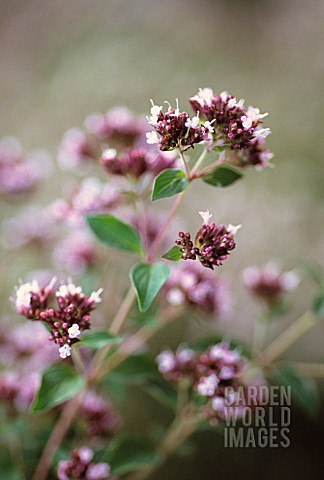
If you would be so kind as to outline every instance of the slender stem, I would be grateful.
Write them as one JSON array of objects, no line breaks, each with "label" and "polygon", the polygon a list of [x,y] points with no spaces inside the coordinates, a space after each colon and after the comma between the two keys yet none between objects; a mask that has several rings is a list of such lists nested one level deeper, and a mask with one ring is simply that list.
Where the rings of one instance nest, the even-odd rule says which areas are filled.
[{"label": "slender stem", "polygon": [[109,329],[111,333],[115,335],[120,332],[122,326],[134,302],[136,295],[134,290],[132,286],[131,286],[128,291],[116,315],[111,324]]},{"label": "slender stem", "polygon": [[298,362],[290,361],[284,361],[279,363],[281,364],[279,365],[287,366],[292,369],[296,371],[300,376],[304,377],[323,378],[324,376],[324,363],[319,364],[315,363]]},{"label": "slender stem", "polygon": [[184,197],[186,191],[185,189],[182,193],[178,194],[176,200],[173,205],[160,232],[159,233],[156,237],[147,256],[147,262],[151,262],[163,239],[173,218],[174,215],[178,209]]},{"label": "slender stem", "polygon": [[66,403],[56,424],[49,438],[40,458],[32,479],[33,480],[44,480],[47,476],[50,469],[54,453],[56,452],[70,427],[82,401],[83,392],[79,392],[79,394]]},{"label": "slender stem", "polygon": [[[125,321],[132,306],[135,300],[136,296],[135,291],[131,285],[119,309],[112,322],[109,331],[114,335],[118,334],[120,331],[124,322]],[[109,345],[108,346],[99,350],[94,356],[91,364],[89,377],[89,381],[92,382],[96,379],[101,367],[102,362],[104,361],[105,357],[112,347],[113,346]]]},{"label": "slender stem", "polygon": [[268,366],[294,343],[305,333],[316,324],[316,319],[311,312],[306,312],[280,335],[263,351],[258,358],[258,363],[263,366]]},{"label": "slender stem", "polygon": [[208,149],[205,147],[198,159],[197,161],[191,170],[191,175],[195,173],[199,168],[200,166],[203,162],[208,152]]},{"label": "slender stem", "polygon": [[180,145],[179,145],[178,149],[184,165],[188,179],[190,179],[190,170],[187,163],[185,158],[184,153]]},{"label": "slender stem", "polygon": [[125,341],[122,344],[107,361],[107,362],[99,367],[94,374],[94,378],[98,380],[106,375],[136,351],[145,345],[149,339],[153,337],[156,332],[169,323],[177,319],[182,314],[183,310],[178,308],[176,311],[171,311],[168,313],[163,312],[164,314],[163,323],[152,326],[144,326]]},{"label": "slender stem", "polygon": [[253,339],[252,346],[253,358],[259,355],[264,347],[266,343],[266,338],[268,334],[270,326],[270,320],[266,313],[256,319],[254,326]]},{"label": "slender stem", "polygon": [[[161,457],[162,462],[164,462],[168,456],[175,452],[183,442],[187,439],[196,431],[199,424],[203,419],[204,417],[190,410],[186,411],[185,408],[174,420],[172,424],[171,424],[157,450],[157,454]],[[128,480],[146,480],[161,464],[159,463],[146,466],[132,474],[128,478]]]},{"label": "slender stem", "polygon": [[191,177],[191,179],[196,179],[201,177],[205,175],[216,168],[217,167],[223,164],[225,160],[225,156],[223,155],[221,155],[219,159],[211,164],[205,168],[194,174],[192,172]]}]

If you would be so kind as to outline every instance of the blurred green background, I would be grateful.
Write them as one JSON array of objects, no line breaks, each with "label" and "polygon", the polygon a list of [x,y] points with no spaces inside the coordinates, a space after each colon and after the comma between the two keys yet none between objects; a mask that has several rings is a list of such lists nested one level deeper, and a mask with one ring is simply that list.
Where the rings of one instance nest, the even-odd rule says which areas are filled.
[{"label": "blurred green background", "polygon": [[[195,212],[209,208],[217,220],[242,225],[237,250],[226,263],[224,276],[230,280],[235,302],[231,319],[220,326],[245,340],[250,338],[255,307],[239,281],[241,269],[252,264],[260,265],[274,259],[287,269],[296,268],[302,259],[314,260],[323,265],[324,161],[323,157],[324,23],[324,2],[320,0],[199,0],[110,0],[0,0],[0,54],[1,58],[0,101],[1,107],[0,136],[17,136],[27,150],[46,148],[55,157],[58,145],[65,131],[72,127],[82,127],[84,118],[92,112],[103,112],[115,106],[124,105],[138,113],[148,114],[150,97],[160,104],[166,99],[172,102],[177,96],[183,109],[187,109],[187,99],[201,87],[212,87],[216,93],[225,90],[270,114],[265,123],[273,132],[266,142],[275,155],[275,168],[259,173],[250,170],[243,182],[224,190],[216,190],[205,185],[194,185],[191,199],[181,211],[187,224],[196,226],[199,221]],[[297,415],[292,419],[296,437],[290,449],[284,451],[226,450],[210,434],[200,446],[200,455],[184,462],[173,462],[155,478],[229,478],[286,478],[285,469],[295,478],[321,478],[322,460],[319,447],[324,441],[323,422],[305,424]],[[288,352],[287,356],[305,361],[323,360],[323,325],[318,325]],[[61,193],[62,183],[68,175],[57,170],[50,181],[33,199],[46,204]],[[310,282],[303,281],[292,313],[277,330],[308,308],[312,292]],[[14,274],[3,280],[2,297],[5,304],[16,279],[28,270],[16,257]],[[17,209],[17,205],[3,204],[1,217],[6,218]],[[193,338],[202,325],[190,325],[187,330],[187,338]],[[138,398],[135,409],[140,411],[141,397],[140,393]],[[161,201],[161,211],[169,204]],[[31,270],[41,266],[33,263]]]}]

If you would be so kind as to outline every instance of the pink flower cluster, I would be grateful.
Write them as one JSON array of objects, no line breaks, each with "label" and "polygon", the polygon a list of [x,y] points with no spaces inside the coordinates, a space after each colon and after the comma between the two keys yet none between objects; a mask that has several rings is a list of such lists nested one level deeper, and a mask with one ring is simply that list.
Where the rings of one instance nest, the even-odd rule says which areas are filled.
[{"label": "pink flower cluster", "polygon": [[69,169],[81,174],[87,173],[91,164],[99,159],[103,149],[108,145],[118,149],[122,149],[137,146],[144,143],[143,140],[145,132],[145,122],[143,118],[134,116],[127,108],[116,108],[109,111],[105,114],[94,114],[88,117],[85,122],[86,132],[75,128],[66,132],[61,143],[58,154],[58,162],[62,169]]},{"label": "pink flower cluster", "polygon": [[226,389],[230,387],[233,392],[243,385],[242,380],[243,371],[246,365],[246,362],[237,350],[231,350],[228,344],[223,342],[212,346],[200,354],[188,348],[180,347],[175,353],[171,351],[163,351],[158,355],[157,360],[159,370],[166,380],[177,383],[186,379],[189,381],[194,392],[205,398],[205,402],[204,409],[208,418],[213,419],[213,424],[217,423],[216,418],[224,418],[226,403],[225,401]]},{"label": "pink flower cluster", "polygon": [[169,277],[164,286],[164,292],[166,300],[170,305],[177,306],[181,306],[191,308],[193,307],[207,314],[212,314],[218,317],[222,317],[226,316],[229,310],[229,296],[225,282],[206,270],[199,268],[199,265],[190,262],[176,268],[172,269]]},{"label": "pink flower cluster", "polygon": [[146,133],[148,144],[158,144],[160,150],[165,151],[181,148],[184,150],[202,142],[211,140],[210,135],[213,130],[211,122],[207,121],[204,125],[200,125],[198,116],[191,119],[187,112],[180,112],[178,102],[176,109],[172,108],[170,104],[166,113],[163,113],[162,106],[155,105],[151,99],[152,104],[151,115],[148,119],[148,123],[153,127],[155,131]]},{"label": "pink flower cluster", "polygon": [[100,295],[103,289],[100,289],[96,292],[92,292],[90,296],[86,296],[82,291],[82,287],[76,286],[70,282],[67,284],[62,284],[55,294],[57,304],[55,308],[48,306],[48,299],[53,290],[55,278],[51,283],[45,287],[40,287],[36,280],[21,285],[17,288],[15,302],[17,312],[22,315],[31,320],[40,320],[44,322],[49,326],[50,332],[49,340],[55,342],[59,347],[59,353],[61,358],[65,358],[71,355],[71,346],[75,343],[79,341],[79,337],[82,331],[90,328],[90,314],[96,307],[94,305],[101,302]]},{"label": "pink flower cluster", "polygon": [[262,147],[267,136],[271,133],[269,128],[261,128],[262,119],[269,114],[261,114],[259,109],[249,106],[246,110],[244,107],[244,100],[237,101],[233,96],[224,91],[216,96],[210,88],[205,88],[199,90],[195,96],[191,97],[189,101],[194,111],[199,113],[201,118],[210,122],[213,126],[213,138],[217,146],[227,146],[232,150],[240,152],[236,159],[241,167],[248,165],[253,165],[257,168],[260,169],[267,165],[272,156],[270,152]]},{"label": "pink flower cluster", "polygon": [[201,228],[197,233],[195,237],[195,242],[192,241],[190,233],[179,232],[179,239],[177,239],[175,243],[180,246],[181,258],[184,260],[196,260],[197,257],[204,267],[212,269],[216,266],[222,265],[222,262],[227,259],[230,251],[234,249],[236,245],[233,237],[241,226],[236,226],[230,225],[226,226],[222,224],[218,226],[213,222],[209,225],[209,223],[211,216],[208,211],[206,212],[199,212],[203,218],[204,222]]},{"label": "pink flower cluster", "polygon": [[80,227],[84,225],[84,215],[91,213],[100,213],[108,211],[118,204],[120,198],[120,194],[118,190],[114,185],[103,183],[98,179],[94,177],[90,177],[83,180],[80,185],[73,187],[69,193],[68,200],[59,199],[52,203],[49,208],[50,213],[56,220],[61,221],[73,227]]},{"label": "pink flower cluster", "polygon": [[116,150],[111,148],[104,151],[100,161],[105,171],[109,174],[123,176],[128,175],[137,179],[139,179],[142,175],[147,174],[155,176],[165,169],[174,167],[177,158],[175,154],[171,152],[161,153],[155,151],[151,148],[142,146],[137,148],[130,148],[126,149],[119,155]]},{"label": "pink flower cluster", "polygon": [[114,434],[120,425],[121,419],[117,412],[110,403],[96,393],[89,391],[83,398],[79,413],[80,417],[85,421],[86,425],[87,435],[91,437],[103,436],[106,438]]},{"label": "pink flower cluster", "polygon": [[83,479],[88,480],[105,480],[109,479],[111,470],[109,465],[106,463],[93,463],[92,461],[94,454],[93,450],[86,446],[83,446],[72,451],[68,460],[62,460],[58,463],[57,472],[57,476],[58,480],[79,480]]},{"label": "pink flower cluster", "polygon": [[277,303],[281,300],[284,293],[297,287],[299,283],[299,279],[296,273],[293,271],[281,273],[277,265],[273,262],[269,262],[260,268],[254,267],[248,267],[243,272],[243,279],[245,284],[251,293],[271,306]]},{"label": "pink flower cluster", "polygon": [[19,196],[27,193],[34,189],[48,174],[51,162],[49,155],[45,152],[34,152],[30,154],[25,154],[22,150],[20,145],[14,138],[5,138],[0,143],[0,196],[10,197],[13,196]]}]

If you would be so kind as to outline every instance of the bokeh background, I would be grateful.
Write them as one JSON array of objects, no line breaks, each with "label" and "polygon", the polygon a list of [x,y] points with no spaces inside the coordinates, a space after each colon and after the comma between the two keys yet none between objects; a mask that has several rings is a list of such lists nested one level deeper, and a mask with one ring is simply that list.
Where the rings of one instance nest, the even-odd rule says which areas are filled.
[{"label": "bokeh background", "polygon": [[[278,261],[285,269],[297,268],[305,258],[323,264],[324,164],[323,152],[324,26],[324,3],[320,0],[199,0],[136,0],[0,0],[0,47],[1,65],[0,88],[0,136],[17,136],[27,150],[46,148],[55,159],[58,145],[65,131],[72,127],[82,127],[85,117],[94,112],[103,112],[115,106],[124,105],[140,114],[149,112],[149,98],[159,103],[178,98],[182,107],[187,108],[187,99],[201,87],[212,87],[216,93],[225,90],[270,114],[265,123],[273,132],[266,142],[275,155],[275,168],[259,173],[250,170],[243,182],[222,191],[203,185],[193,185],[193,194],[180,213],[186,225],[198,226],[196,211],[210,209],[217,220],[243,225],[239,238],[239,247],[226,264],[225,276],[230,283],[234,300],[233,315],[220,328],[248,341],[257,309],[240,283],[240,271],[248,265],[260,265],[269,260]],[[324,429],[323,415],[316,421],[307,421],[297,412],[293,415],[293,444],[288,450],[224,450],[221,440],[210,434],[200,438],[199,452],[183,461],[172,460],[155,478],[205,478],[285,478],[288,474],[295,478],[322,478]],[[18,278],[23,277],[29,270],[46,267],[46,259],[36,254],[32,256],[7,255],[5,250],[2,254],[1,285],[2,314],[11,308],[7,300]],[[287,353],[287,357],[307,361],[322,361],[324,325],[318,325]],[[44,187],[34,195],[33,202],[46,205],[61,194],[67,174],[54,167],[54,174]],[[274,335],[310,306],[312,283],[304,279],[290,315],[272,330]],[[172,331],[172,340],[167,332],[152,346],[157,349],[161,343],[175,346],[186,329],[186,338],[191,339],[201,331],[202,325],[190,324]],[[133,412],[129,414],[129,421],[136,425],[134,418],[141,418],[141,404],[146,400],[135,390]],[[21,207],[7,202],[1,205],[1,219],[7,219]],[[164,199],[161,203],[161,213],[170,205]]]}]

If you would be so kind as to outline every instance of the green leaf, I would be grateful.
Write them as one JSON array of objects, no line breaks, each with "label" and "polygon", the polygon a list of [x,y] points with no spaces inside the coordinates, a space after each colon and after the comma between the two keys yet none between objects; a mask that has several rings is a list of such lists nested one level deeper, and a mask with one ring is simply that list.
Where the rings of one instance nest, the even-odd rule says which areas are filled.
[{"label": "green leaf", "polygon": [[176,392],[169,383],[157,380],[158,381],[152,381],[148,383],[148,384],[144,386],[144,390],[153,398],[159,403],[165,407],[174,411],[176,410],[177,402],[177,394]]},{"label": "green leaf", "polygon": [[131,226],[123,222],[112,215],[100,214],[98,215],[88,215],[86,218],[88,224],[93,232],[97,237],[100,240],[104,243],[118,249],[142,255],[143,251],[139,235],[137,231]]},{"label": "green leaf", "polygon": [[180,250],[181,247],[174,245],[176,246],[174,246],[164,254],[163,253],[162,258],[172,261],[174,261],[176,262],[180,260],[182,255],[181,251]]},{"label": "green leaf", "polygon": [[146,383],[148,378],[154,378],[161,375],[158,372],[155,362],[151,357],[146,354],[137,354],[129,357],[122,362],[113,372],[120,380],[124,379],[127,383],[132,384],[137,384]]},{"label": "green leaf", "polygon": [[61,363],[57,363],[46,369],[43,373],[40,387],[31,406],[31,412],[40,412],[48,410],[51,408],[64,402],[72,397],[81,390],[85,383],[84,379],[76,373],[72,367]]},{"label": "green leaf", "polygon": [[319,407],[319,399],[316,384],[313,379],[300,377],[297,373],[286,367],[284,367],[277,370],[277,372],[271,375],[272,382],[286,387],[290,386],[291,388],[292,402],[294,402],[307,413],[310,417],[314,417],[317,415]]},{"label": "green leaf", "polygon": [[324,291],[317,296],[315,298],[313,302],[313,311],[317,316],[321,318],[324,317]]},{"label": "green leaf", "polygon": [[166,169],[159,174],[155,179],[152,194],[152,201],[157,200],[163,198],[172,196],[185,190],[188,185],[188,179],[186,175],[182,170]]},{"label": "green leaf", "polygon": [[153,445],[145,439],[137,438],[128,436],[123,438],[118,442],[110,459],[110,463],[114,474],[121,475],[128,473],[148,465],[160,463],[161,457],[155,453]]},{"label": "green leaf", "polygon": [[229,145],[215,145],[213,148],[213,150],[217,152],[221,152],[225,151],[225,150],[230,148]]},{"label": "green leaf", "polygon": [[145,311],[149,308],[157,294],[169,276],[169,269],[167,265],[160,263],[151,264],[139,263],[132,267],[130,274],[130,278],[137,295],[138,304],[140,311]]},{"label": "green leaf", "polygon": [[83,335],[80,342],[78,342],[77,346],[83,346],[87,347],[91,349],[98,349],[108,345],[119,343],[123,342],[123,337],[114,335],[104,330],[99,330],[95,331],[92,331]]},{"label": "green leaf", "polygon": [[244,175],[234,168],[227,165],[223,165],[216,168],[212,171],[208,173],[202,177],[205,182],[211,185],[218,187],[225,187],[230,185],[239,179]]},{"label": "green leaf", "polygon": [[302,267],[305,272],[320,288],[324,288],[324,273],[321,267],[317,264],[316,263],[309,260],[306,260],[302,262]]}]

